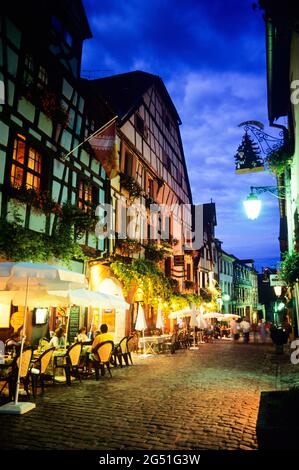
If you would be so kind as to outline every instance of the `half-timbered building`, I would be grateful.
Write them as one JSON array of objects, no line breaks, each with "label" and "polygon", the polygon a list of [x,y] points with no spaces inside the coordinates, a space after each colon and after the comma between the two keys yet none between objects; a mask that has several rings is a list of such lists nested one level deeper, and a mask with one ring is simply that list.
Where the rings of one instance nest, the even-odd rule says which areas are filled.
[{"label": "half-timbered building", "polygon": [[[111,195],[115,214],[122,213],[118,209],[125,199],[134,210],[135,222],[130,224],[130,212],[125,225],[123,225],[123,217],[116,218],[116,244],[121,244],[122,230],[127,229],[126,236],[145,246],[147,243],[159,245],[164,238],[170,245],[169,253],[164,260],[164,273],[177,281],[178,288],[181,292],[187,286],[189,291],[193,277],[193,268],[192,257],[185,254],[184,249],[190,240],[192,227],[191,212],[192,198],[179,127],[182,122],[161,78],[155,75],[140,71],[136,71],[93,80],[93,84],[117,116],[117,132],[120,142],[119,174],[111,180]],[[132,256],[144,256],[142,249]],[[140,213],[136,220],[138,209]]]},{"label": "half-timbered building", "polygon": [[80,79],[82,44],[91,34],[83,6],[80,0],[49,0],[18,2],[13,0],[1,6],[0,29],[0,78],[4,95],[0,110],[0,260],[41,261],[68,262],[70,269],[81,272],[85,270],[83,256],[98,258],[109,252],[109,240],[95,238],[93,213],[96,204],[110,201],[109,181],[101,164],[95,157],[89,144],[79,145],[90,135],[113,117],[113,113],[86,81]]}]

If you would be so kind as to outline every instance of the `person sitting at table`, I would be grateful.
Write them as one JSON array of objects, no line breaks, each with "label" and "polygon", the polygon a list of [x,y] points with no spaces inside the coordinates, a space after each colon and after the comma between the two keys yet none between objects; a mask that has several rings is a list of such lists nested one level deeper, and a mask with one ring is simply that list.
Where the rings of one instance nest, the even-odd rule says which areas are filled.
[{"label": "person sitting at table", "polygon": [[20,347],[21,347],[22,337],[23,327],[20,327],[17,331],[12,334],[10,338],[8,338],[5,342],[5,349],[8,350],[14,350],[15,352],[19,351]]},{"label": "person sitting at table", "polygon": [[81,327],[79,330],[79,332],[77,336],[77,342],[88,342],[89,340],[89,338],[86,333],[86,327]]},{"label": "person sitting at table", "polygon": [[92,344],[91,352],[92,351],[93,353],[98,344],[99,344],[106,341],[112,341],[113,343],[114,339],[113,336],[109,333],[108,332],[108,328],[107,324],[102,324],[100,327],[100,331],[98,335],[97,333]]},{"label": "person sitting at table", "polygon": [[[100,331],[95,332],[95,337],[91,347],[91,353],[89,354],[89,358],[92,362],[93,361],[98,359],[94,356],[95,349],[96,350],[98,345],[106,341],[112,341],[114,344],[114,339],[112,335],[108,332],[108,328],[107,324],[102,324],[100,327]],[[101,369],[101,375],[104,375],[104,369]],[[114,361],[111,355],[111,363],[114,364]],[[90,362],[89,365],[89,371],[91,370],[90,367]]]},{"label": "person sitting at table", "polygon": [[65,342],[64,331],[62,327],[60,327],[55,330],[54,335],[51,339],[49,343],[49,347],[54,347],[57,349],[66,347],[65,346]]}]

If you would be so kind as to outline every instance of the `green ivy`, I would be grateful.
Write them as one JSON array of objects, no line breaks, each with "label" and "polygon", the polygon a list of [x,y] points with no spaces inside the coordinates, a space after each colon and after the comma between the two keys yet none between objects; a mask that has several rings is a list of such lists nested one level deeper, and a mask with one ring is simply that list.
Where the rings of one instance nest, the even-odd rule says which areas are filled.
[{"label": "green ivy", "polygon": [[131,199],[134,199],[140,196],[143,192],[143,191],[140,185],[136,182],[134,178],[123,173],[120,173],[120,182],[122,187],[128,191]]},{"label": "green ivy", "polygon": [[290,167],[292,160],[291,152],[289,143],[287,142],[282,145],[276,149],[270,151],[268,154],[266,159],[270,170],[278,176],[284,174],[285,170]]},{"label": "green ivy", "polygon": [[283,280],[289,285],[292,286],[299,278],[299,252],[295,252],[292,254],[287,254],[285,255],[282,263],[281,264],[281,268],[280,275]]},{"label": "green ivy", "polygon": [[161,270],[157,266],[154,262],[144,259],[140,259],[134,260],[131,263],[123,261],[116,261],[111,264],[111,268],[116,276],[121,280],[127,293],[133,285],[139,286],[142,288],[144,295],[144,300],[147,305],[155,302],[155,299],[159,298],[162,300],[168,300],[171,295],[171,288],[169,280]]},{"label": "green ivy", "polygon": [[0,221],[0,256],[6,259],[18,262],[19,261],[46,262],[57,259],[67,265],[74,259],[78,260],[82,260],[86,259],[81,248],[73,239],[71,229],[66,230],[66,228],[59,225],[54,236],[51,237],[45,234],[36,232],[22,227],[18,219],[12,223],[2,218]]},{"label": "green ivy", "polygon": [[40,191],[38,192],[32,188],[28,188],[23,186],[16,188],[9,188],[9,195],[13,198],[20,202],[28,204],[33,208],[35,212],[48,214],[53,213],[60,215],[62,215],[62,209],[60,205],[55,201],[51,198],[49,191]]},{"label": "green ivy", "polygon": [[163,260],[166,254],[166,250],[162,247],[164,246],[159,247],[157,244],[153,243],[148,243],[145,247],[145,258],[154,262],[159,262]]},{"label": "green ivy", "polygon": [[93,210],[87,211],[87,212],[76,206],[68,203],[67,203],[62,206],[62,214],[60,222],[61,226],[68,227],[74,226],[75,236],[75,241],[79,239],[83,236],[86,231],[94,231],[97,220]]},{"label": "green ivy", "polygon": [[116,254],[118,254],[121,256],[127,256],[131,257],[135,254],[141,253],[142,247],[141,243],[137,240],[127,238],[125,239],[118,239],[116,242],[115,248]]}]

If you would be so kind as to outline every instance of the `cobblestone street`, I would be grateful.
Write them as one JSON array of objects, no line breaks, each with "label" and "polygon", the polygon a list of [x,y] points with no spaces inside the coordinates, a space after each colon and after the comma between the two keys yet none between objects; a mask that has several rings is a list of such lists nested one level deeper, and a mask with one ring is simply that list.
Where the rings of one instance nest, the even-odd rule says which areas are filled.
[{"label": "cobblestone street", "polygon": [[44,396],[39,396],[36,401],[36,409],[23,416],[0,416],[0,447],[7,449],[91,449],[104,450],[121,449],[155,450],[206,449],[257,449],[255,429],[261,391],[274,390],[281,387],[280,366],[272,358],[273,345],[233,344],[229,341],[219,341],[212,344],[201,344],[199,350],[178,350],[175,355],[160,355],[143,358],[135,356],[134,366],[112,369],[113,378],[106,376],[97,381],[89,380],[73,383],[71,387],[61,385],[47,386]]}]

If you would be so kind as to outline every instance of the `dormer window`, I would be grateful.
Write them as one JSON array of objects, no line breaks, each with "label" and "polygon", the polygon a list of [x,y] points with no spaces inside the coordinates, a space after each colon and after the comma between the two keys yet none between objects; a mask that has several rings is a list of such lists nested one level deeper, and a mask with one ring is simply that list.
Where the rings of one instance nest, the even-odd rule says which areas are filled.
[{"label": "dormer window", "polygon": [[66,44],[70,47],[72,47],[73,43],[73,38],[71,34],[65,29],[60,19],[55,16],[52,16],[51,21],[52,25],[55,30],[62,38]]}]

